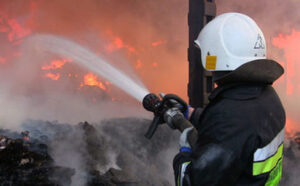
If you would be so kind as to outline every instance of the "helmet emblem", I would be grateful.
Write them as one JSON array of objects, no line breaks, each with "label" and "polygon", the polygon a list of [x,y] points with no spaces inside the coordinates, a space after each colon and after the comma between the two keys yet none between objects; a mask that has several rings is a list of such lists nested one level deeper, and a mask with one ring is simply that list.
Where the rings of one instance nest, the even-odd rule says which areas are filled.
[{"label": "helmet emblem", "polygon": [[205,68],[209,70],[216,70],[217,60],[217,56],[206,56],[206,63]]},{"label": "helmet emblem", "polygon": [[258,34],[256,43],[255,44],[254,49],[265,49],[265,47],[263,43],[263,40],[260,34]]}]

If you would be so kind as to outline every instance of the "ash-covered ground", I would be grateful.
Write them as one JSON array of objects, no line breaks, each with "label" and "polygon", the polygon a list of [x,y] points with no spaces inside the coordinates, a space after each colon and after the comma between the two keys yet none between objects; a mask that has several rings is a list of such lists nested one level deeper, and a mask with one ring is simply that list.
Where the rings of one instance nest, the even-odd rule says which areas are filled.
[{"label": "ash-covered ground", "polygon": [[[22,126],[25,132],[21,133],[7,130],[0,130],[0,185],[76,185],[80,186],[84,185],[123,186],[137,185],[141,186],[145,185],[162,186],[174,185],[172,165],[172,160],[178,149],[178,141],[179,133],[173,131],[166,126],[161,126],[151,140],[147,140],[144,135],[151,121],[143,119],[131,118],[124,118],[122,119],[115,119],[105,120],[97,124],[91,124],[84,122],[77,125],[62,124],[55,122],[50,122],[31,120],[26,121]],[[281,185],[293,186],[298,184],[297,180],[299,175],[300,165],[300,134],[298,138],[294,136],[288,136],[285,142],[285,152],[283,170],[283,177]]]},{"label": "ash-covered ground", "polygon": [[29,137],[27,132],[19,133],[6,130],[0,130],[1,141],[0,148],[0,185],[76,185],[80,186],[87,185],[101,185],[105,186],[116,185],[149,185],[162,186],[173,185],[172,160],[178,149],[178,133],[171,130],[166,126],[161,126],[151,141],[145,138],[144,135],[151,121],[142,119],[127,118],[125,119],[114,119],[102,121],[100,124],[91,124],[84,122],[77,125],[60,124],[56,122],[35,121],[31,120],[26,121],[22,126],[24,131],[29,131]]}]

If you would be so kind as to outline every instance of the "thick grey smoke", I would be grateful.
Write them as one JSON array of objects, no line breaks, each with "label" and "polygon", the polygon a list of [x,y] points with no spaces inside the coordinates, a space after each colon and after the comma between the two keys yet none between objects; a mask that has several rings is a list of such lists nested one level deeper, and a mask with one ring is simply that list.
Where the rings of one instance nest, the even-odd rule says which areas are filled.
[{"label": "thick grey smoke", "polygon": [[[151,140],[144,138],[145,129],[151,120],[132,118],[116,118],[104,120],[100,123],[96,124],[81,123],[77,126],[53,122],[48,122],[32,120],[28,120],[21,126],[26,130],[30,131],[31,137],[47,144],[50,149],[50,154],[55,160],[55,164],[64,167],[72,168],[76,172],[72,178],[72,185],[89,185],[95,171],[99,171],[102,175],[112,168],[119,170],[119,176],[115,176],[115,179],[119,179],[131,185],[148,185],[167,186],[172,185],[174,178],[172,171],[172,163],[173,156],[178,150],[177,145],[178,133],[176,133],[166,126],[161,126]],[[61,179],[61,185],[69,185],[63,181],[67,179]]]},{"label": "thick grey smoke", "polygon": [[300,144],[295,142],[294,137],[288,136],[287,135],[285,142],[284,141],[284,145],[285,151],[284,149],[283,168],[283,178],[281,182],[281,185],[287,186],[291,186],[298,185],[300,181],[299,179],[300,161],[299,162],[300,156]]}]

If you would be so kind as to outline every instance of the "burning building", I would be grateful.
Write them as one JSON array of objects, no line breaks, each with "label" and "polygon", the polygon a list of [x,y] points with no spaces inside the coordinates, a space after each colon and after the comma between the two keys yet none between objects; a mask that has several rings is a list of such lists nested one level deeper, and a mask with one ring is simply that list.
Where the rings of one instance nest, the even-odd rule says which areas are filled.
[{"label": "burning building", "polygon": [[[152,161],[140,167],[151,167],[151,176],[155,171],[162,170],[162,174],[165,178],[159,180],[162,185],[167,185],[166,180],[173,181],[170,163],[166,166],[163,162],[171,162],[174,146],[171,135],[165,142],[170,144],[171,148],[167,149],[167,144],[161,144],[157,141],[153,142],[154,146],[143,140],[136,125],[148,122],[112,120],[114,124],[101,126],[110,131],[101,135],[107,141],[111,140],[115,143],[106,155],[111,156],[113,160],[105,160],[105,157],[98,157],[98,152],[91,152],[87,146],[91,143],[84,136],[85,129],[78,127],[66,125],[65,129],[51,121],[48,134],[43,121],[50,121],[57,120],[61,123],[77,124],[82,121],[88,121],[95,124],[96,129],[101,120],[109,118],[142,117],[150,117],[135,100],[121,91],[109,81],[93,72],[78,66],[72,58],[42,51],[44,43],[28,47],[28,40],[38,34],[49,34],[65,38],[87,48],[96,55],[103,56],[111,64],[122,70],[139,85],[143,85],[153,92],[171,92],[179,95],[187,100],[188,68],[187,58],[188,38],[188,1],[173,0],[171,4],[168,0],[158,1],[87,0],[83,2],[78,0],[46,1],[30,0],[26,1],[0,1],[0,82],[0,100],[2,104],[0,115],[0,128],[20,132],[27,129],[37,142],[32,145],[46,144],[48,148],[47,155],[52,155],[44,159],[46,163],[54,162],[67,172],[65,183],[72,183],[72,179],[81,179],[81,172],[86,181],[89,176],[94,175],[97,179],[111,168],[143,172],[143,170],[130,167],[126,161],[137,161],[141,164],[149,157],[145,154],[157,148],[166,148],[161,157],[156,157],[164,166],[160,167]],[[299,98],[298,74],[299,68],[299,17],[299,1],[295,0],[265,2],[245,0],[242,4],[237,0],[224,1],[216,0],[217,8],[217,14],[230,11],[236,11],[248,14],[255,19],[265,32],[270,50],[268,57],[278,59],[285,68],[286,72],[284,77],[275,85],[287,110],[287,130],[290,135],[286,145],[293,155],[289,156],[288,166],[297,167],[291,163],[297,161],[297,146],[293,139],[299,129],[300,118],[297,111],[300,107]],[[71,154],[64,154],[64,150],[73,140],[73,136],[59,132],[58,129],[79,136],[88,141],[78,141],[74,148],[68,149]],[[127,149],[115,150],[121,148],[119,143],[131,150],[141,150],[145,152],[135,155],[130,154]],[[129,136],[131,142],[124,144],[111,137],[118,136],[125,139]],[[28,118],[33,123],[30,129],[20,127]],[[105,162],[97,167],[85,168],[101,160]],[[6,149],[6,139],[2,137],[0,147]],[[18,135],[2,133],[12,139],[20,138]],[[74,156],[73,162],[66,162],[66,155]],[[82,164],[73,163],[83,158],[89,159]],[[129,153],[124,157],[119,157],[121,153]],[[100,171],[93,174],[86,170]],[[13,141],[13,145],[25,145]],[[140,146],[131,147],[138,141]],[[125,130],[127,135],[117,133]],[[163,135],[169,136],[166,128]],[[28,161],[21,158],[19,163]],[[127,123],[121,126],[115,124],[118,123]],[[93,144],[97,148],[103,145]],[[150,145],[144,149],[143,144]],[[133,179],[126,182],[137,182]],[[55,177],[53,183],[58,183]],[[109,119],[106,123],[112,123]],[[114,132],[112,125],[116,128]]]}]

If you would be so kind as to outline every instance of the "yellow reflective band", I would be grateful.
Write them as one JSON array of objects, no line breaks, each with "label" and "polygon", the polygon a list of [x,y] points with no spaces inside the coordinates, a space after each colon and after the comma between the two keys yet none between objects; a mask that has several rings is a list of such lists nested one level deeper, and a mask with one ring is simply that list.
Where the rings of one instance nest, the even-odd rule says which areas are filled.
[{"label": "yellow reflective band", "polygon": [[261,174],[266,173],[270,171],[277,165],[278,161],[282,158],[283,148],[283,144],[281,144],[278,149],[276,153],[274,155],[267,159],[263,161],[259,162],[254,162],[253,165],[253,175],[255,176]]},{"label": "yellow reflective band", "polygon": [[278,186],[282,176],[282,158],[281,158],[274,169],[270,172],[269,177],[265,185],[266,186]]},{"label": "yellow reflective band", "polygon": [[217,60],[217,56],[206,56],[206,63],[205,68],[209,70],[215,70],[216,68]]}]

